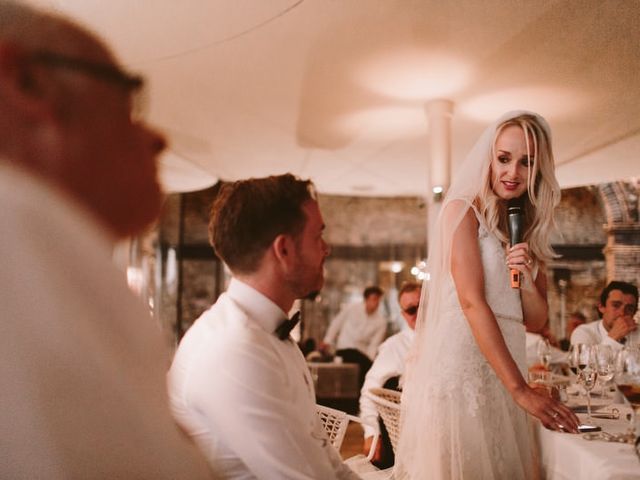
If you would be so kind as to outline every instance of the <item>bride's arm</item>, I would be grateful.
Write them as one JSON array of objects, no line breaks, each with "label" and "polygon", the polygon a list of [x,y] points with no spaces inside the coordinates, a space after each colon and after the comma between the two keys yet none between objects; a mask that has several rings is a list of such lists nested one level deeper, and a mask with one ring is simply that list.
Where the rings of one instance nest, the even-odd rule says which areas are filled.
[{"label": "bride's arm", "polygon": [[509,351],[493,313],[488,304],[484,295],[484,275],[478,241],[478,223],[471,208],[467,212],[453,235],[451,255],[451,272],[461,306],[479,348],[501,381],[519,405],[533,415],[539,418],[546,427],[556,430],[562,425],[566,430],[576,431],[577,419],[573,413],[563,405],[548,397],[537,394],[527,385]]}]

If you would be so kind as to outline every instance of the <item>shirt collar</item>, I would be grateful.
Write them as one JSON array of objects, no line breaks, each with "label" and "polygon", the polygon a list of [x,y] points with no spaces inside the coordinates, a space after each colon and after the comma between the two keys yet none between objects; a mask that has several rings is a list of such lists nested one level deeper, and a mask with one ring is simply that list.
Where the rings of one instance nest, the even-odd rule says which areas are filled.
[{"label": "shirt collar", "polygon": [[227,291],[228,296],[245,312],[250,320],[259,326],[268,333],[273,333],[283,320],[287,318],[286,313],[272,301],[254,288],[235,278],[232,278]]}]

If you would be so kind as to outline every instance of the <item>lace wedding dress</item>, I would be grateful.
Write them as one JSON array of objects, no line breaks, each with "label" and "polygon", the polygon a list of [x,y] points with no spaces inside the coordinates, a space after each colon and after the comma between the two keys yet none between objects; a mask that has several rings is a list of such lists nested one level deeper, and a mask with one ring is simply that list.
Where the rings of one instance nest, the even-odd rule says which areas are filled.
[{"label": "lace wedding dress", "polygon": [[526,377],[525,332],[519,291],[510,287],[504,246],[487,227],[483,218],[473,206],[482,179],[486,174],[489,162],[484,160],[490,151],[497,123],[524,112],[513,112],[503,117],[486,131],[467,157],[446,198],[438,222],[437,233],[431,241],[428,266],[432,279],[424,285],[416,339],[407,361],[407,372],[402,400],[401,431],[393,478],[402,480],[491,479],[528,479],[534,475],[527,414],[517,406],[480,350],[460,306],[450,269],[452,235],[469,209],[473,209],[479,222],[478,235],[485,287],[485,297],[494,314],[506,344],[521,373]]},{"label": "lace wedding dress", "polygon": [[[425,358],[423,371],[414,373],[403,397],[412,396],[422,401],[412,403],[413,409],[403,411],[402,434],[394,477],[399,479],[523,479],[531,472],[531,457],[526,414],[514,402],[479,349],[459,304],[451,276],[444,290],[449,291],[440,310],[445,321],[438,322],[438,328],[431,331],[422,353]],[[509,350],[524,375],[526,374],[525,337],[519,293],[510,287],[509,276],[506,271],[504,247],[480,223],[478,235],[486,282],[486,298],[495,315]],[[420,442],[406,448],[406,440]]]}]

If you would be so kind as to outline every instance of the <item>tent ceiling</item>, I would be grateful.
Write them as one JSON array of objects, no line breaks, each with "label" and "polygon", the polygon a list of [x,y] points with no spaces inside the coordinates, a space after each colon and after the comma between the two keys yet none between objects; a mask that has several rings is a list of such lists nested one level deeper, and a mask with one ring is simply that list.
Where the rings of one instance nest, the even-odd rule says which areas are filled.
[{"label": "tent ceiling", "polygon": [[168,133],[173,148],[163,160],[165,180],[176,190],[202,187],[219,177],[226,180],[288,172],[313,179],[322,193],[354,195],[422,195],[426,190],[429,126],[424,108],[429,99],[446,98],[453,101],[452,136],[453,171],[484,127],[504,111],[519,108],[532,109],[547,117],[553,129],[559,180],[565,188],[640,175],[640,12],[636,1],[484,0],[439,1],[435,0],[148,0],[135,1],[32,0],[70,14],[100,33],[129,68],[142,71],[150,78],[150,120]]}]

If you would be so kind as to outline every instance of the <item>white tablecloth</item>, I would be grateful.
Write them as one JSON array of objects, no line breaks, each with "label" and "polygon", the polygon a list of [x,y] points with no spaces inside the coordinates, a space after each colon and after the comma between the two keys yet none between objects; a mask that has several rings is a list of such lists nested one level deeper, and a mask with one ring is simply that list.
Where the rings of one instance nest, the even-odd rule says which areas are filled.
[{"label": "white tablecloth", "polygon": [[[542,467],[547,480],[621,480],[640,479],[640,461],[635,453],[632,445],[628,444],[584,440],[581,435],[554,432],[546,429],[540,425],[538,430]],[[614,434],[627,431],[628,423],[625,418],[630,408],[624,405],[615,405],[620,411],[620,419],[616,420],[606,419],[595,419],[595,423],[602,427],[604,431]],[[583,422],[587,415],[578,414]]]}]

